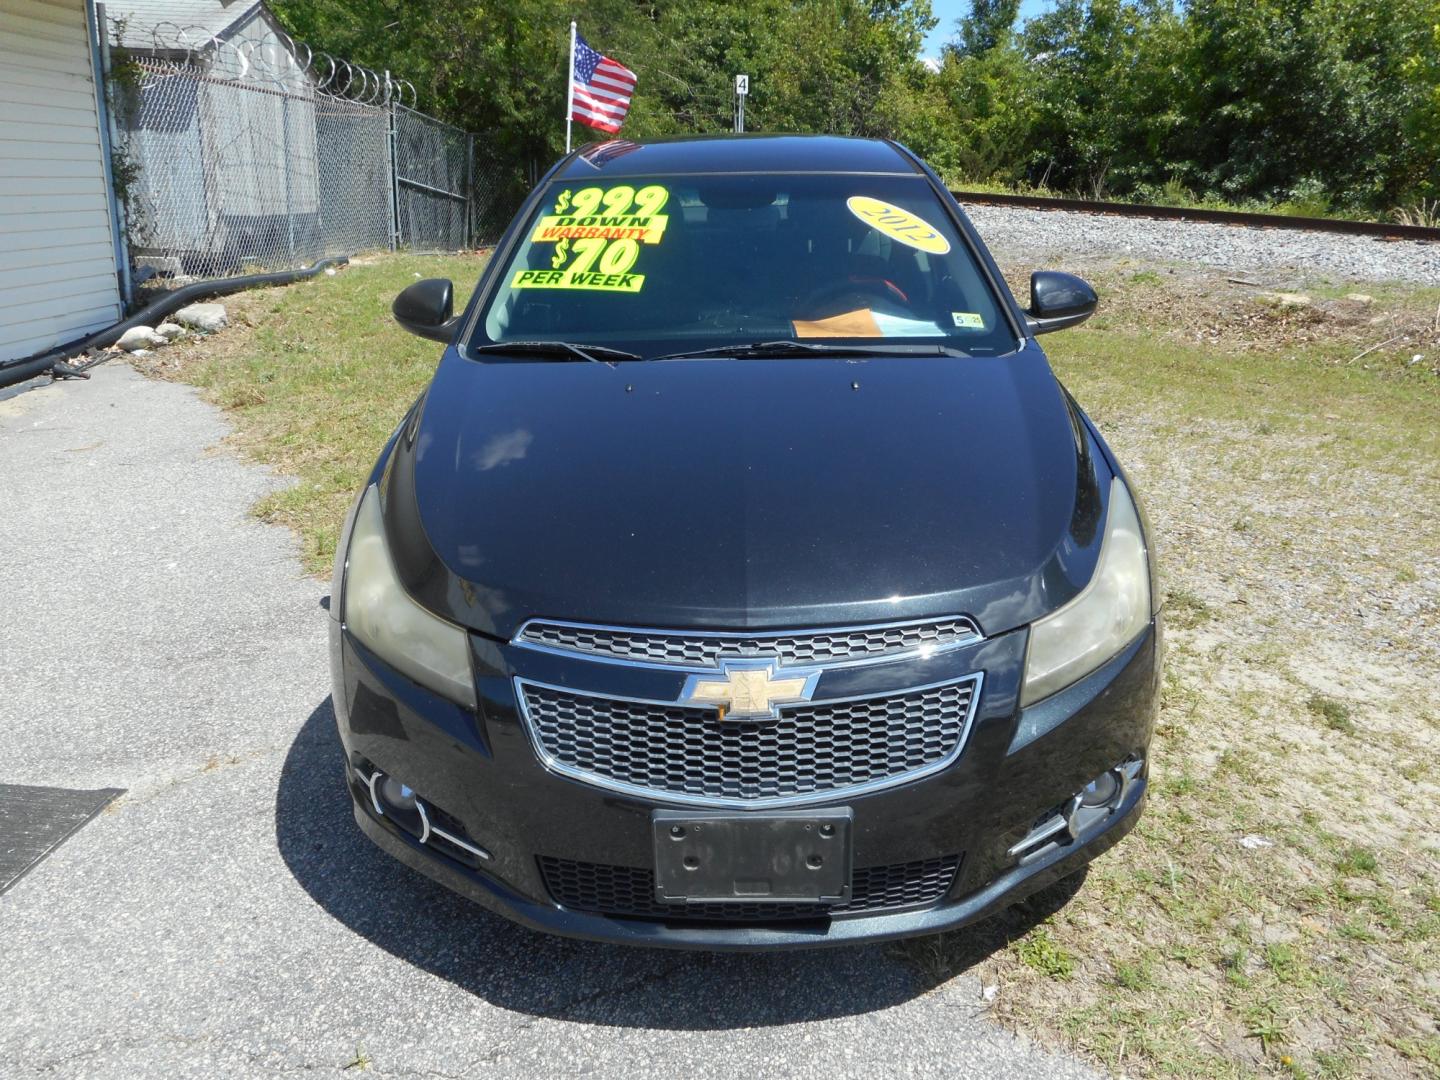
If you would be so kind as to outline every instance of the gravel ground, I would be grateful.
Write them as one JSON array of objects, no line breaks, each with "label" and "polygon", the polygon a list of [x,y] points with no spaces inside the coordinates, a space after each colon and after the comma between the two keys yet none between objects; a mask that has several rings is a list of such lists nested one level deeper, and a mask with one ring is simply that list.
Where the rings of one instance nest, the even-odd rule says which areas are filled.
[{"label": "gravel ground", "polygon": [[5,1077],[260,1076],[300,1070],[384,1076],[807,1076],[1094,1077],[1086,1067],[1006,1034],[986,1018],[978,980],[966,974],[934,985],[881,947],[767,956],[660,954],[544,938],[504,922],[421,878],[371,847],[351,821],[327,688],[325,584],[302,574],[293,535],[247,515],[276,478],[215,448],[229,429],[219,414],[181,385],[147,380],[117,362],[96,369],[92,380],[0,396],[0,596],[0,758],[7,783],[129,790],[0,899],[0,1071]]},{"label": "gravel ground", "polygon": [[1262,229],[1194,222],[1124,218],[1079,212],[970,205],[964,207],[1001,265],[1033,265],[1041,258],[1114,259],[1118,257],[1192,264],[1237,272],[1284,271],[1302,278],[1322,277],[1346,281],[1397,281],[1440,287],[1440,243],[1423,243],[1278,229]]}]

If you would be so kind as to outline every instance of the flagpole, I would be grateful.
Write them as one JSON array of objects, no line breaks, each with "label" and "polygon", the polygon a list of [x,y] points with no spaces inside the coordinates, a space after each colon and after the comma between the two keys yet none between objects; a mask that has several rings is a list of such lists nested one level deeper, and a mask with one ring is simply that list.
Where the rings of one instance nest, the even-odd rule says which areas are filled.
[{"label": "flagpole", "polygon": [[576,22],[572,20],[570,30],[569,66],[567,76],[566,131],[566,151],[567,155],[571,152],[574,86],[574,69],[577,28]]}]

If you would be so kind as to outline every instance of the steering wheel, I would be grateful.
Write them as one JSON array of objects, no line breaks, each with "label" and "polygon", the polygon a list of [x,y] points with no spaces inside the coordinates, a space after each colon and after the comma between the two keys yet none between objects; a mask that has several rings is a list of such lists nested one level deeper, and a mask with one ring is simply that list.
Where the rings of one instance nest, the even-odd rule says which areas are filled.
[{"label": "steering wheel", "polygon": [[824,307],[826,301],[832,301],[851,294],[861,294],[903,304],[908,309],[910,305],[908,295],[892,280],[877,276],[850,275],[844,280],[823,286],[813,290],[799,301],[798,310],[809,311]]}]

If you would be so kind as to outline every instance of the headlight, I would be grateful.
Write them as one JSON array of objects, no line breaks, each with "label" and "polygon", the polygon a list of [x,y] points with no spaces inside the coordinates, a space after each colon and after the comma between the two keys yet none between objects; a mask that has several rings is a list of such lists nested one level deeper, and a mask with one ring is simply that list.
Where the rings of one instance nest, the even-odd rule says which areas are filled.
[{"label": "headlight", "polygon": [[404,589],[397,576],[386,545],[378,491],[372,486],[365,492],[358,509],[350,539],[343,593],[343,622],[355,638],[395,668],[423,686],[465,706],[477,707],[467,632],[433,614],[415,602]]},{"label": "headlight", "polygon": [[1106,530],[1095,574],[1084,590],[1068,604],[1032,624],[1021,703],[1024,707],[1051,695],[1102,665],[1133,640],[1150,621],[1149,571],[1144,540],[1134,503],[1123,482],[1117,477],[1112,481]]}]

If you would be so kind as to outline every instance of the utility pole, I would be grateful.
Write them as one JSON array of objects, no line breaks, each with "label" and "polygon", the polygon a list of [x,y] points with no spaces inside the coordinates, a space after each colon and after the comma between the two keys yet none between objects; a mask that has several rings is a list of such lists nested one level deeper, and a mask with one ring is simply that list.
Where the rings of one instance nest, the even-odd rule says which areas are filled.
[{"label": "utility pole", "polygon": [[748,75],[739,74],[735,76],[736,109],[735,116],[735,133],[744,133],[744,122],[745,100],[748,95]]}]

